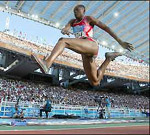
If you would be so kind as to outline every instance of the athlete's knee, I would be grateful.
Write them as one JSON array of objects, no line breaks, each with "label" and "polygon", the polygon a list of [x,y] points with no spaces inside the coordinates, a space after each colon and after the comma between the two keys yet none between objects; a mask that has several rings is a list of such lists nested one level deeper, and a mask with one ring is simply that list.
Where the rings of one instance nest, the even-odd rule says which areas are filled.
[{"label": "athlete's knee", "polygon": [[58,41],[58,43],[65,44],[67,48],[69,45],[66,38],[61,37]]},{"label": "athlete's knee", "polygon": [[57,41],[60,42],[64,42],[65,40],[63,39],[66,39],[62,37]]}]

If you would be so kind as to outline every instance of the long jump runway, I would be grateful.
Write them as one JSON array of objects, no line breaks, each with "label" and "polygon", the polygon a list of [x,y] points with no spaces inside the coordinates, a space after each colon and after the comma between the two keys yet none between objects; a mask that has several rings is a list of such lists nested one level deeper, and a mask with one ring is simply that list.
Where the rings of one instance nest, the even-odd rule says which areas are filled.
[{"label": "long jump runway", "polygon": [[22,127],[14,126],[16,127],[8,126],[0,126],[0,134],[149,134],[149,123],[120,123],[116,124],[102,124],[84,125],[59,125],[51,126],[28,126]]}]

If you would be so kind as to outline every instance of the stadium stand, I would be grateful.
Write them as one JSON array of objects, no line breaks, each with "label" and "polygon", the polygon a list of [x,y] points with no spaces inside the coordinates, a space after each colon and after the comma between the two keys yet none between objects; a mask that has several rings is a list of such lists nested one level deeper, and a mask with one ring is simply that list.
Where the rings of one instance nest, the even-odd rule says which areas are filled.
[{"label": "stadium stand", "polygon": [[[141,63],[136,64],[127,63],[127,61],[122,61],[118,60],[115,61],[110,63],[107,68],[106,71],[106,73],[111,73],[115,74],[119,76],[125,76],[132,77],[140,79],[144,79],[149,80],[149,65],[145,65]],[[9,34],[8,33],[0,32],[0,38],[1,42],[2,42],[15,46],[19,47],[19,48],[27,50],[35,53],[40,54],[46,57],[48,55],[49,55],[52,49],[52,46],[44,46],[40,44],[40,45],[37,44],[27,40],[20,37],[16,37]],[[70,64],[74,64],[79,66],[79,67],[83,68],[82,65],[81,55],[72,53],[74,54],[67,52],[65,52],[56,59],[64,62],[66,61],[70,63]],[[96,63],[98,67],[103,61],[103,59],[97,59]],[[138,71],[138,75],[137,73]]]},{"label": "stadium stand", "polygon": [[106,97],[107,95],[111,101],[111,107],[114,108],[124,108],[126,107],[132,109],[149,109],[149,98],[145,96],[140,95],[136,95],[120,94],[104,92],[84,90],[82,89],[65,89],[61,87],[54,86],[50,86],[47,84],[28,82],[30,81],[21,81],[4,78],[0,78],[0,98],[1,96],[3,101],[16,102],[18,96],[21,95],[21,101],[23,101],[27,103],[38,102],[44,102],[45,101],[45,97],[46,95],[51,99],[54,104],[74,105],[80,106],[78,105],[84,106],[88,105],[89,106],[97,106],[97,105],[94,100],[95,96],[102,96]]}]

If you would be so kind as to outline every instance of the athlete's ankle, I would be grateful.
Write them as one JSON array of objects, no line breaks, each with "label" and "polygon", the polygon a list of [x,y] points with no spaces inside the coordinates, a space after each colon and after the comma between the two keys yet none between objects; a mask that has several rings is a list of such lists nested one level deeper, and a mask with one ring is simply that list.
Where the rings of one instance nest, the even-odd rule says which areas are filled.
[{"label": "athlete's ankle", "polygon": [[51,61],[46,61],[48,60],[45,61],[47,68],[50,68],[52,64]]},{"label": "athlete's ankle", "polygon": [[52,66],[51,65],[46,62],[46,66],[48,69]]}]

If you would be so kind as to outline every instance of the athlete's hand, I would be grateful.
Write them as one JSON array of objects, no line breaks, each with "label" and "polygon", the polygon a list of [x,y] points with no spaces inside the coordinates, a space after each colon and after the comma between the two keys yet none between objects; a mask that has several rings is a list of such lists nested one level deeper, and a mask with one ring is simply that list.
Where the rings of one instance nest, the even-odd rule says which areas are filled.
[{"label": "athlete's hand", "polygon": [[134,48],[132,44],[125,42],[121,42],[120,45],[125,49],[129,50],[131,52],[133,49],[134,51]]},{"label": "athlete's hand", "polygon": [[65,34],[68,35],[71,33],[66,29],[64,27],[61,31],[61,33],[65,35]]}]

